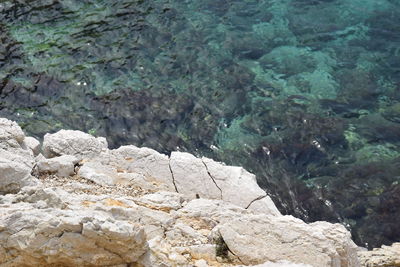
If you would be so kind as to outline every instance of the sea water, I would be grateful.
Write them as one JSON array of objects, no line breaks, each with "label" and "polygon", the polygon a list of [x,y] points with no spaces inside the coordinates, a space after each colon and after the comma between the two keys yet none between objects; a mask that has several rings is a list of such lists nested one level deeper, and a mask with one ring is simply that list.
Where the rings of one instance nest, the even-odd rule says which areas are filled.
[{"label": "sea water", "polygon": [[174,150],[186,151],[243,167],[255,173],[259,183],[274,199],[282,213],[295,215],[307,221],[324,220],[343,223],[350,229],[357,243],[371,247],[400,240],[400,90],[400,0],[87,0],[0,0],[0,116],[16,120],[28,134],[38,137],[63,128],[83,130],[97,136],[106,136],[112,148],[126,143],[150,147],[166,154]]}]

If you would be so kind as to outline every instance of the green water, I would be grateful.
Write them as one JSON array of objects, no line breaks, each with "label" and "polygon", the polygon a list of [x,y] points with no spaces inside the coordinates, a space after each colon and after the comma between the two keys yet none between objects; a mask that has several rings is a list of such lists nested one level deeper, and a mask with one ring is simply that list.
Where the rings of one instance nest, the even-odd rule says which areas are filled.
[{"label": "green water", "polygon": [[244,167],[256,174],[260,185],[271,195],[283,213],[297,216],[307,221],[321,220],[338,221],[350,228],[357,243],[371,247],[400,241],[400,114],[400,2],[396,0],[207,0],[203,1],[153,0],[63,0],[32,0],[0,1],[0,115],[18,121],[27,133],[38,137],[63,128],[79,129],[95,135],[106,136],[112,148],[127,143],[151,147],[165,153],[175,150],[187,151]]}]

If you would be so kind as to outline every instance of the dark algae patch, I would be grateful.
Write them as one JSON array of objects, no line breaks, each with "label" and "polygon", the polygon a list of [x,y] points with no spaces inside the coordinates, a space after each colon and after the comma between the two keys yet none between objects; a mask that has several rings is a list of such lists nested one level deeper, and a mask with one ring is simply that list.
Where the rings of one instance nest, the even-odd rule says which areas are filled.
[{"label": "dark algae patch", "polygon": [[179,1],[175,0],[62,0],[30,0],[10,1],[0,0],[0,115],[17,121],[27,133],[37,137],[62,129],[77,129],[106,137],[112,147],[130,143],[140,146],[148,146],[165,153],[175,150],[187,151],[244,167],[257,175],[258,182],[274,199],[282,213],[295,215],[307,221],[324,220],[343,223],[349,228],[358,244],[374,247],[400,240],[400,188],[400,2],[391,0],[236,0]]}]

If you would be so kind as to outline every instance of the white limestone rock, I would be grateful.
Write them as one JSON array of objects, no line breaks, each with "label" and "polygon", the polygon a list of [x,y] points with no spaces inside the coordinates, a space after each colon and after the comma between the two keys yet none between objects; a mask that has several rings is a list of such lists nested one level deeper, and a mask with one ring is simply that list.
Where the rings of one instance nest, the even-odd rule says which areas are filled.
[{"label": "white limestone rock", "polygon": [[183,152],[172,152],[170,159],[170,166],[172,171],[175,184],[178,192],[188,196],[193,199],[197,197],[203,198],[218,199],[222,199],[222,193],[220,189],[209,175],[205,166],[202,159],[196,157],[191,154]]},{"label": "white limestone rock", "polygon": [[259,264],[268,261],[288,260],[297,263],[302,263],[311,265],[316,267],[323,266],[341,267],[342,266],[356,266],[357,262],[352,260],[349,264],[349,258],[356,258],[357,247],[352,241],[348,233],[343,226],[333,225],[330,226],[337,236],[341,238],[340,242],[335,242],[325,235],[323,230],[316,227],[311,227],[300,220],[290,216],[270,217],[259,215],[255,215],[244,218],[237,218],[218,226],[218,231],[231,252],[240,259],[240,261],[246,264]]},{"label": "white limestone rock", "polygon": [[15,154],[0,150],[0,194],[15,193],[25,186],[33,186],[39,184],[39,182],[36,178],[31,175],[32,166],[27,163],[22,163],[23,159]]},{"label": "white limestone rock", "polygon": [[176,187],[178,192],[186,195],[193,199],[198,198],[221,199],[230,203],[259,212],[274,215],[281,215],[273,202],[267,194],[258,186],[255,176],[240,167],[226,166],[207,158],[197,158],[191,154],[182,152],[172,152],[170,160],[170,165]]},{"label": "white limestone rock", "polygon": [[[94,158],[88,161],[84,161],[78,173],[81,177],[103,185],[112,185],[118,183],[123,183],[140,182],[138,174],[142,175],[142,185],[146,188],[155,183],[161,189],[172,191],[176,190],[192,199],[199,197],[203,198],[222,199],[229,202],[254,211],[276,215],[280,214],[273,202],[257,184],[254,175],[239,167],[225,166],[207,158],[199,159],[188,153],[176,152],[172,153],[169,160],[168,157],[148,148],[138,148],[134,146],[124,146],[114,150],[104,151]],[[135,179],[132,174],[136,174]]]},{"label": "white limestone rock", "polygon": [[47,134],[44,136],[43,147],[43,154],[46,158],[50,158],[65,155],[71,155],[75,156],[80,160],[87,158],[92,158],[100,154],[101,151],[107,148],[107,143],[104,138],[96,138],[89,134],[78,131],[70,130],[61,130],[56,133],[52,134]]},{"label": "white limestone rock", "polygon": [[273,202],[269,196],[267,196],[266,192],[258,186],[255,175],[250,173],[241,167],[227,166],[207,158],[201,158],[206,167],[209,174],[213,179],[221,190],[222,192],[222,200],[239,206],[244,208],[248,208],[255,211],[273,215],[281,215]]},{"label": "white limestone rock", "polygon": [[59,190],[58,192],[51,188],[42,188],[38,186],[31,187],[27,186],[22,189],[18,194],[14,195],[7,195],[0,198],[0,204],[9,204],[25,202],[26,203],[33,203],[34,206],[37,203],[42,202],[41,208],[51,208],[62,209],[66,208],[67,204],[61,199],[61,195],[59,195]]},{"label": "white limestone rock", "polygon": [[[311,265],[305,264],[300,264],[292,263],[288,261],[280,261],[276,262],[266,262],[262,264],[257,265],[253,265],[250,267],[311,267]],[[239,265],[235,267],[243,267],[246,265]]]},{"label": "white limestone rock", "polygon": [[23,142],[25,138],[25,136],[21,128],[16,123],[6,119],[0,118],[0,194],[15,193],[25,186],[31,186],[39,184],[39,181],[34,177],[30,175],[34,164],[33,152],[25,146]]},{"label": "white limestone rock", "polygon": [[28,261],[31,266],[80,266],[129,264],[136,261],[146,250],[146,243],[143,228],[124,221],[114,220],[104,213],[93,211],[50,210],[46,213],[39,210],[30,210],[18,211],[2,208],[0,212],[0,242],[2,250],[0,261],[0,265],[11,266],[24,266]]},{"label": "white limestone rock", "polygon": [[118,166],[122,169],[132,173],[140,173],[144,175],[149,182],[153,182],[160,183],[166,186],[169,191],[175,191],[175,187],[173,183],[172,175],[170,169],[168,156],[161,154],[154,150],[149,148],[139,148],[132,145],[127,146],[122,146],[115,150],[111,150],[110,153],[118,158],[119,160]]},{"label": "white limestone rock", "polygon": [[189,246],[189,250],[191,255],[193,259],[205,260],[208,262],[215,262],[217,261],[216,256],[216,248],[215,244],[201,244],[199,245],[195,245]]},{"label": "white limestone rock", "polygon": [[81,177],[98,184],[101,185],[112,185],[116,184],[117,181],[116,177],[118,174],[116,169],[110,166],[104,165],[99,162],[93,161],[89,161],[91,162],[86,162],[79,168],[78,175]]},{"label": "white limestone rock", "polygon": [[328,223],[308,225],[302,221],[291,216],[274,216],[262,214],[256,214],[221,201],[201,199],[191,200],[184,208],[178,211],[179,216],[183,216],[211,221],[213,221],[218,225],[211,231],[214,238],[221,236],[229,249],[237,258],[237,262],[241,262],[247,265],[256,264],[261,264],[267,261],[275,262],[285,260],[295,263],[308,264],[312,266],[359,266],[356,255],[358,248],[351,239],[350,233],[341,225]]},{"label": "white limestone rock", "polygon": [[210,265],[208,265],[206,260],[202,259],[198,260],[196,260],[194,264],[195,267],[207,267]]},{"label": "white limestone rock", "polygon": [[[135,262],[148,250],[146,239],[163,235],[164,227],[169,227],[172,222],[171,216],[164,212],[153,210],[136,205],[133,201],[125,199],[115,198],[109,195],[79,195],[68,193],[60,189],[40,188],[26,188],[15,195],[0,196],[0,266],[22,266],[27,262],[33,266],[115,266],[119,264],[130,264]],[[153,232],[158,227],[159,231]],[[41,203],[45,205],[37,205]]]},{"label": "white limestone rock", "polygon": [[[125,146],[115,150],[107,150],[105,138],[97,138],[75,131],[61,131],[52,135],[46,135],[44,149],[47,159],[40,155],[35,158],[40,172],[54,172],[55,175],[41,177],[43,185],[30,175],[34,163],[33,152],[19,127],[14,123],[0,119],[0,160],[0,266],[23,266],[27,264],[37,266],[130,266],[153,267],[186,266],[233,266],[254,265],[258,267],[282,267],[337,266],[358,267],[357,248],[350,238],[350,234],[343,226],[322,222],[307,224],[290,216],[281,216],[269,197],[259,188],[253,175],[239,167],[226,166],[206,158],[197,158],[187,153],[173,152],[170,158],[151,149]],[[215,241],[221,236],[229,260],[216,255],[216,250],[221,244]],[[73,166],[80,160],[78,175],[74,175]],[[89,184],[85,179],[93,181]]]},{"label": "white limestone rock", "polygon": [[137,199],[136,202],[137,202],[144,206],[168,212],[172,210],[177,210],[183,207],[183,203],[186,199],[184,195],[173,192],[160,191],[158,192],[157,192],[145,195]]},{"label": "white limestone rock", "polygon": [[18,143],[20,144],[24,141],[25,136],[22,130],[18,124],[17,123],[4,118],[0,118],[0,143],[10,140],[14,140]]},{"label": "white limestone rock", "polygon": [[37,161],[37,168],[39,173],[42,174],[44,173],[55,174],[62,177],[67,177],[72,175],[75,174],[75,166],[79,161],[77,157],[70,155],[65,155],[61,156],[48,159],[43,157]]},{"label": "white limestone rock", "polygon": [[132,186],[146,190],[171,190],[170,186],[159,181],[155,180],[155,178],[147,176],[145,174],[137,172],[131,172],[126,169],[127,165],[124,158],[118,158],[114,156],[109,151],[101,153],[100,156],[90,160],[82,162],[83,164],[78,171],[78,176],[85,179],[100,185],[105,186],[121,185],[128,186]]},{"label": "white limestone rock", "polygon": [[369,266],[377,267],[400,266],[400,243],[394,243],[390,246],[386,246],[384,245],[380,248],[375,248],[371,251],[364,250],[359,252],[359,256],[362,266],[371,267]]},{"label": "white limestone rock", "polygon": [[[34,162],[33,157],[34,159],[33,153],[24,143],[25,136],[21,128],[16,123],[6,119],[0,118],[0,153],[5,152],[9,152],[10,156],[12,153],[12,159],[27,165],[33,166]],[[3,154],[7,159],[8,154]]]},{"label": "white limestone rock", "polygon": [[340,259],[340,266],[359,266],[359,260],[357,254],[360,250],[354,243],[351,239],[351,235],[349,231],[342,225],[338,223],[334,224],[323,221],[318,221],[313,223],[307,224],[314,229],[317,229],[322,232],[325,237],[332,241],[335,245],[337,253],[341,256]]},{"label": "white limestone rock", "polygon": [[208,221],[213,221],[217,223],[222,223],[227,222],[234,218],[238,216],[250,216],[253,212],[229,203],[223,202],[225,201],[206,199],[194,199],[189,202],[181,209],[177,213],[178,216],[184,217],[203,218],[207,218]]},{"label": "white limestone rock", "polygon": [[35,156],[39,155],[41,147],[41,146],[40,142],[36,139],[32,137],[25,137],[24,141],[23,139],[23,144],[32,151],[34,156]]}]

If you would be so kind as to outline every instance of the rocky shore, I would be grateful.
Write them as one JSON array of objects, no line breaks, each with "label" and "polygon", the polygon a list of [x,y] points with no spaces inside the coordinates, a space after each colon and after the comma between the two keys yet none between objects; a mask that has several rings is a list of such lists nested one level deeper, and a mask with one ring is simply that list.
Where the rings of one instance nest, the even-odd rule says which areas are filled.
[{"label": "rocky shore", "polygon": [[173,152],[169,157],[148,148],[139,148],[131,145],[109,150],[106,139],[77,131],[63,130],[53,134],[46,134],[42,143],[31,137],[27,137],[16,123],[6,119],[0,119],[0,266],[135,266],[139,267],[186,266],[204,267],[211,266],[400,266],[400,248],[397,244],[369,252],[356,246],[344,226],[325,222],[306,223],[294,217],[281,215],[269,196],[259,188],[254,175],[239,167],[227,166],[207,158],[197,158],[189,153]]}]

